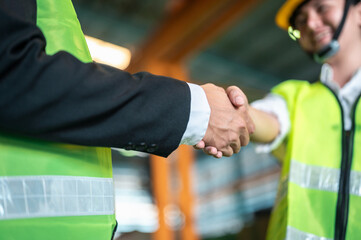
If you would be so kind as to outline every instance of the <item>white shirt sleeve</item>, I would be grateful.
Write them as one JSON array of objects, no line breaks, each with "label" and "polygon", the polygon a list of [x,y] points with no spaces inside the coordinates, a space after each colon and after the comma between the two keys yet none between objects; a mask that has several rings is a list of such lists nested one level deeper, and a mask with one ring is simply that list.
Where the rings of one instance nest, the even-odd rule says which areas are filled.
[{"label": "white shirt sleeve", "polygon": [[289,114],[286,102],[281,96],[274,94],[270,93],[264,98],[251,103],[251,106],[259,110],[275,115],[279,122],[280,126],[280,132],[276,138],[272,142],[268,143],[256,143],[256,152],[263,153],[268,153],[277,148],[284,139],[288,134],[290,130],[290,124],[291,126]]},{"label": "white shirt sleeve", "polygon": [[198,142],[202,140],[205,134],[208,127],[209,119],[211,110],[205,93],[203,89],[199,85],[188,83],[190,89],[191,95],[191,109],[188,124],[185,132],[183,136],[180,144],[193,145],[197,144]]}]

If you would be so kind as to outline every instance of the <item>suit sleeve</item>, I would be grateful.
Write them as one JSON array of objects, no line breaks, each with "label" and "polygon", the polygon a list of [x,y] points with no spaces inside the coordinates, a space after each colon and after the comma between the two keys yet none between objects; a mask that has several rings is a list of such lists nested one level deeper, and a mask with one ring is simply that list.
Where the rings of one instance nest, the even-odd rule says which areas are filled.
[{"label": "suit sleeve", "polygon": [[35,24],[21,20],[6,13],[0,7],[0,130],[52,141],[91,146],[102,146],[135,149],[138,145],[141,147],[135,150],[144,151],[150,146],[156,155],[166,156],[177,148],[187,125],[190,109],[190,90],[186,83],[173,79],[144,72],[133,74],[107,66],[94,63],[82,63],[67,52],[59,52],[52,56],[46,55],[44,49],[46,44],[44,36]]}]

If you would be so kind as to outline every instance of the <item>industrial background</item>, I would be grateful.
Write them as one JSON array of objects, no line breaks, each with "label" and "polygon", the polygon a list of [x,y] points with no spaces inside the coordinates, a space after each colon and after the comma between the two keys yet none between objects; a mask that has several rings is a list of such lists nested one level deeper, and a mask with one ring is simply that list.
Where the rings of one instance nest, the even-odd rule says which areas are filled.
[{"label": "industrial background", "polygon": [[[250,101],[263,97],[275,84],[290,78],[297,79],[317,80],[320,66],[309,59],[289,37],[287,33],[275,26],[274,17],[283,0],[79,0],[72,0],[85,34],[129,49],[131,53],[130,65],[125,69],[130,72],[147,71],[156,74],[164,75],[199,84],[212,83],[224,87],[231,85],[239,86],[246,94]],[[167,159],[139,153],[113,149],[117,220],[119,224],[116,237],[121,240],[130,239],[180,240],[215,239],[233,240],[244,239],[264,239],[270,211],[274,201],[280,167],[276,159],[268,154],[255,154],[254,147],[252,143],[230,158],[215,159],[194,151],[191,147],[183,146]]]}]

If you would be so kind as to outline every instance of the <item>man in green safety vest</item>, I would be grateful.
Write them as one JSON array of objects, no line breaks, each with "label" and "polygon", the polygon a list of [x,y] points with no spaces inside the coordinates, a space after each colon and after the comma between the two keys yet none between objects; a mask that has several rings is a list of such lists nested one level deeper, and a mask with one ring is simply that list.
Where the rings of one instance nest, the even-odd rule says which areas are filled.
[{"label": "man in green safety vest", "polygon": [[202,139],[209,145],[215,145],[220,151],[212,155],[218,157],[229,156],[248,143],[249,138],[239,138],[242,132],[252,131],[252,124],[242,122],[243,111],[234,107],[223,89],[209,84],[200,86],[169,78],[145,73],[132,74],[92,62],[87,46],[73,7],[71,0],[0,0],[0,240],[51,239],[88,240],[111,239],[116,227],[114,212],[113,185],[110,146],[146,152],[166,157],[181,144],[194,145]]},{"label": "man in green safety vest", "polygon": [[[284,147],[281,177],[275,204],[268,230],[267,239],[278,240],[310,239],[315,240],[343,239],[354,240],[361,239],[361,225],[359,217],[361,213],[361,107],[360,101],[361,87],[361,3],[357,0],[286,0],[276,16],[276,23],[288,32],[292,38],[296,39],[302,49],[316,61],[323,64],[319,81],[312,83],[305,81],[292,80],[286,81],[273,88],[270,94],[247,107],[256,127],[251,139],[259,143],[258,148],[267,152]],[[233,101],[245,95],[234,85],[226,90]]]}]

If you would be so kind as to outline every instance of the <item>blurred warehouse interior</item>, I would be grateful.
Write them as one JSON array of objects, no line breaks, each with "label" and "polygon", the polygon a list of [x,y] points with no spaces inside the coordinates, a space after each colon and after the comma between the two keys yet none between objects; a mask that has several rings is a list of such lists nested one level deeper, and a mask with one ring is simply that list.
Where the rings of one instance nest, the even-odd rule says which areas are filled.
[{"label": "blurred warehouse interior", "polygon": [[[125,65],[116,65],[122,69],[127,68],[129,72],[145,71],[168,76],[199,84],[210,82],[223,87],[235,85],[243,89],[250,101],[263,97],[275,84],[287,79],[317,79],[320,66],[313,63],[284,32],[274,25],[274,16],[283,0],[152,0],[73,0],[83,30],[86,35],[123,47],[128,55]],[[200,152],[195,152],[189,147],[182,147],[167,159],[139,153],[113,149],[113,156],[117,219],[118,223],[117,239],[147,239],[166,240],[179,239],[183,240],[212,239],[236,240],[241,239],[264,239],[269,213],[275,197],[280,166],[274,157],[266,154],[256,154],[252,143],[230,158],[214,159]],[[100,53],[108,51],[103,48]]]}]

